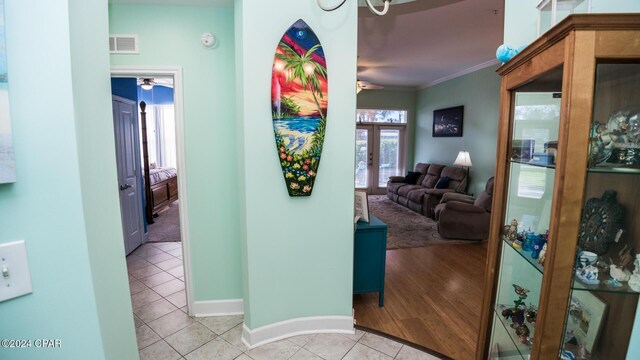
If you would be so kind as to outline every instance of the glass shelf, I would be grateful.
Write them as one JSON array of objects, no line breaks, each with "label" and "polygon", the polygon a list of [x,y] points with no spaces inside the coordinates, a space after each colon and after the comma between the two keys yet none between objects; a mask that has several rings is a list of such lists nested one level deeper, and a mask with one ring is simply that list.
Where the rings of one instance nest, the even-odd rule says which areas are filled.
[{"label": "glass shelf", "polygon": [[594,167],[588,168],[588,172],[597,173],[606,173],[627,174],[640,174],[640,168],[634,167],[629,167],[619,166],[619,164],[603,163],[605,164],[600,164]]},{"label": "glass shelf", "polygon": [[506,237],[502,236],[502,241],[510,247],[523,258],[528,262],[541,274],[543,274],[544,270],[543,266],[542,265],[538,263],[538,259],[533,259],[529,253],[524,251],[520,248],[515,248],[512,244]]},{"label": "glass shelf", "polygon": [[512,160],[511,159],[511,163],[521,164],[524,165],[528,165],[537,167],[541,167],[546,168],[555,169],[555,164],[550,164],[534,163],[526,161]]},{"label": "glass shelf", "polygon": [[[494,310],[494,315],[500,324],[501,323],[505,330],[508,334],[511,340],[518,351],[523,358],[528,358],[531,352],[531,346],[521,342],[514,329],[510,326],[511,324],[509,320],[505,319],[502,315],[502,311],[511,306],[503,305],[495,305]],[[526,324],[530,331],[530,336],[532,340],[535,332],[535,326],[532,324],[527,322]]]},{"label": "glass shelf", "polygon": [[592,284],[586,284],[581,281],[575,276],[573,281],[572,288],[573,290],[582,291],[590,291],[612,293],[633,294],[637,295],[640,293],[633,290],[629,287],[627,282],[619,283],[623,286],[616,288],[614,288],[607,285],[607,283],[612,277],[608,274],[599,274],[600,283],[591,285]]}]

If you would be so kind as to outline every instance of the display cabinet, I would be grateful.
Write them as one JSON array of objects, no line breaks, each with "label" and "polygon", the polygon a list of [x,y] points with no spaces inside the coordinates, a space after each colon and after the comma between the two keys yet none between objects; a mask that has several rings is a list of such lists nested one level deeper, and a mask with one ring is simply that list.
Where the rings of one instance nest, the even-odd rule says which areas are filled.
[{"label": "display cabinet", "polygon": [[624,359],[635,350],[631,337],[640,335],[640,324],[635,323],[640,287],[640,234],[640,74],[640,14],[592,14],[569,16],[497,70],[502,77],[500,119],[494,197],[477,359],[576,359]]}]

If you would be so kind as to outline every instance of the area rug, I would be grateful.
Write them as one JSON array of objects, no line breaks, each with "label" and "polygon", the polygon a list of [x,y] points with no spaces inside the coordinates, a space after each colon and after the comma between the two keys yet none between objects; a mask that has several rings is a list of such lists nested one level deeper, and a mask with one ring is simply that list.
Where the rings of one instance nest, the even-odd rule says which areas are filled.
[{"label": "area rug", "polygon": [[147,225],[148,237],[148,242],[181,242],[179,218],[179,205],[178,201],[175,201],[166,208],[158,213],[158,217],[154,217],[154,224]]},{"label": "area rug", "polygon": [[369,212],[377,217],[382,221],[387,224],[387,249],[393,249],[419,247],[444,244],[463,244],[476,243],[477,241],[446,239],[442,238],[437,230],[437,223],[433,220],[427,217],[417,213],[388,199],[386,195],[373,195],[368,197]]}]

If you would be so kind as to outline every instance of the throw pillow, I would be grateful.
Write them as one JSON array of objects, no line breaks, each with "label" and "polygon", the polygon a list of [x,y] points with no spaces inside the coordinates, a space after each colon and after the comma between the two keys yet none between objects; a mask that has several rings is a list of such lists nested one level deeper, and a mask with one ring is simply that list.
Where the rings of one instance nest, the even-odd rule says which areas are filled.
[{"label": "throw pillow", "polygon": [[405,177],[405,183],[411,184],[415,185],[422,174],[419,172],[415,172],[409,171]]},{"label": "throw pillow", "polygon": [[448,177],[446,176],[439,179],[435,186],[435,189],[446,189],[448,186],[451,179]]}]

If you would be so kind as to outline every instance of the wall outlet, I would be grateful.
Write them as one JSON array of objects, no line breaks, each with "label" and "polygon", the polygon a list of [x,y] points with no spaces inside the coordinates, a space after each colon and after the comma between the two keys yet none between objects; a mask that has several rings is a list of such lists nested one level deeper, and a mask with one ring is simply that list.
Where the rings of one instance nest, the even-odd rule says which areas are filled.
[{"label": "wall outlet", "polygon": [[25,243],[23,240],[13,242],[0,244],[0,302],[18,297],[32,292],[31,281],[27,257]]}]

